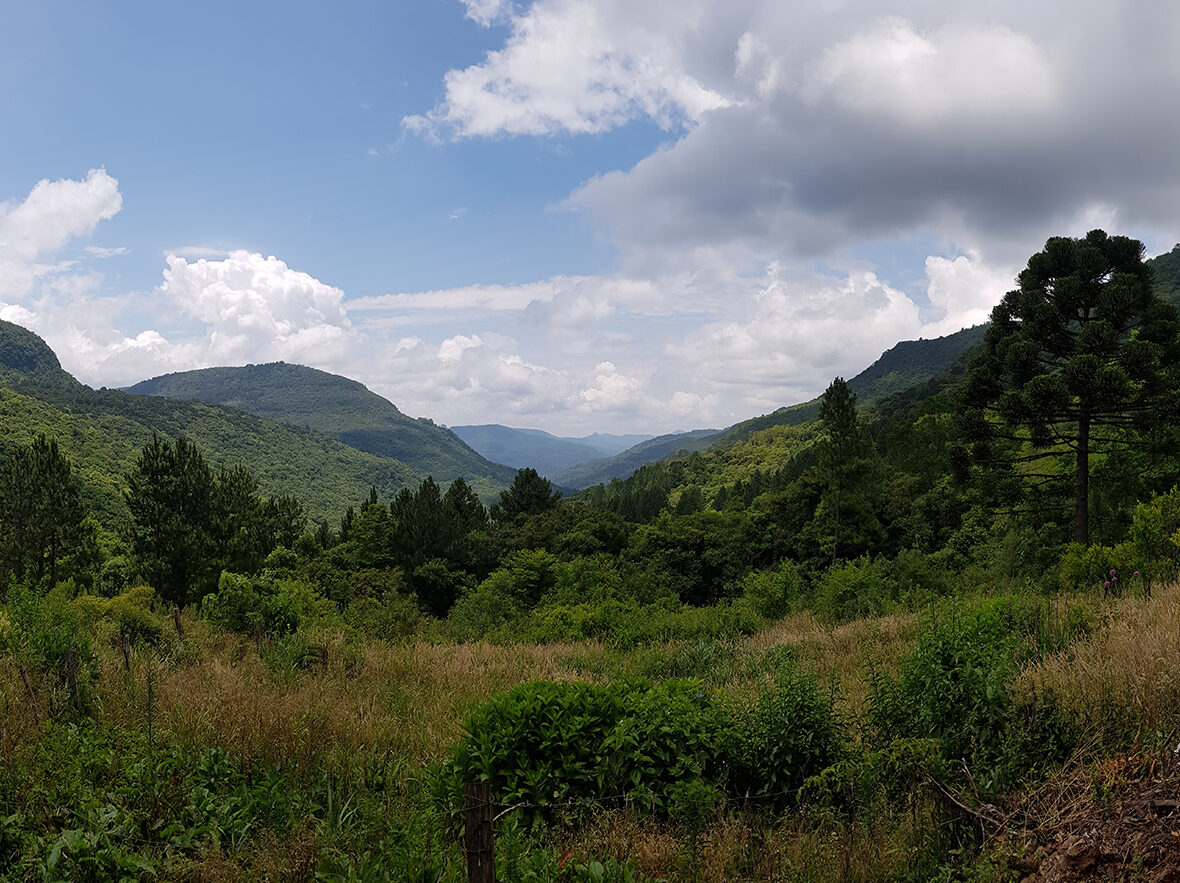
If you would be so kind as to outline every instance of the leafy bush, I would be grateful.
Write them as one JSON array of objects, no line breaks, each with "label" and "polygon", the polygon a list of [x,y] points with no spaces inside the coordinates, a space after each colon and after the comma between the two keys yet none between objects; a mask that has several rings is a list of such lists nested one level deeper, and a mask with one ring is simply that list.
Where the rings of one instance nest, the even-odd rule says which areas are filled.
[{"label": "leafy bush", "polygon": [[792,562],[785,560],[774,568],[751,572],[742,582],[744,604],[758,615],[769,620],[779,619],[796,609],[806,590],[806,583],[798,569]]},{"label": "leafy bush", "polygon": [[281,635],[293,632],[299,627],[301,620],[312,614],[323,611],[323,604],[329,604],[317,594],[313,587],[300,581],[275,579],[266,576],[250,577],[226,572],[221,575],[217,592],[206,596],[201,605],[202,615],[223,628],[243,634]]},{"label": "leafy bush", "polygon": [[154,643],[159,639],[162,629],[162,619],[150,610],[155,597],[155,591],[149,586],[138,586],[109,599],[94,595],[80,595],[73,603],[84,623],[92,627],[104,621],[110,624],[118,634],[126,634],[131,641]]},{"label": "leafy bush", "polygon": [[1169,581],[1175,579],[1180,570],[1180,545],[1177,541],[1180,536],[1180,487],[1173,487],[1168,493],[1154,496],[1149,502],[1137,504],[1128,535],[1128,541],[1139,563],[1137,568],[1151,581]]},{"label": "leafy bush", "polygon": [[417,630],[423,618],[413,598],[400,593],[389,593],[384,598],[362,597],[355,600],[348,607],[345,617],[350,624],[366,634],[389,641],[401,640],[412,636]]},{"label": "leafy bush", "polygon": [[865,556],[830,569],[820,578],[815,588],[813,604],[818,616],[830,623],[838,623],[865,617],[882,615],[892,609],[896,598],[896,583],[890,562],[883,560],[873,560]]},{"label": "leafy bush", "polygon": [[672,785],[716,773],[718,754],[717,746],[725,727],[725,714],[694,681],[677,681],[655,686],[642,682],[607,685],[538,681],[519,686],[482,704],[466,719],[464,739],[453,749],[439,780],[449,802],[456,800],[462,782],[489,781],[495,800],[506,805],[521,804],[522,815],[529,820],[554,817],[554,808],[576,809],[592,801],[618,799],[628,794],[648,807],[663,808]]},{"label": "leafy bush", "polygon": [[1058,575],[1060,587],[1067,590],[1082,589],[1103,589],[1105,583],[1111,581],[1111,571],[1115,570],[1117,579],[1121,579],[1127,587],[1131,587],[1132,574],[1142,568],[1147,569],[1133,548],[1126,543],[1113,547],[1098,545],[1084,546],[1077,543],[1070,543],[1059,563]]},{"label": "leafy bush", "polygon": [[903,660],[897,681],[876,671],[870,673],[870,718],[879,745],[901,738],[935,739],[948,762],[966,761],[983,788],[999,789],[1045,758],[1058,756],[1067,749],[1068,738],[1051,708],[1016,706],[1009,688],[1022,663],[1038,652],[1038,648],[1055,649],[1072,638],[1054,632],[1040,605],[1008,598],[988,600],[971,612],[952,608],[950,615],[925,630],[911,654]]},{"label": "leafy bush", "polygon": [[787,664],[777,671],[774,686],[762,690],[757,696],[734,709],[734,724],[727,736],[724,760],[729,769],[729,788],[739,798],[764,799],[774,805],[792,804],[802,783],[839,760],[844,750],[844,728],[834,708],[834,697],[821,691],[814,675]]}]

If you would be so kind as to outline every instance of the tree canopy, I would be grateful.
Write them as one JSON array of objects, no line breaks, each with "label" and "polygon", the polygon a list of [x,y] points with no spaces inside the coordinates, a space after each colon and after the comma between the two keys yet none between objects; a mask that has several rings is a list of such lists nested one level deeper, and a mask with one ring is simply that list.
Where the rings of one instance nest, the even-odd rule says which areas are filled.
[{"label": "tree canopy", "polygon": [[[1141,431],[1176,413],[1180,353],[1176,310],[1153,295],[1151,269],[1143,262],[1144,248],[1140,241],[1095,230],[1082,238],[1052,237],[1018,276],[1019,288],[1008,292],[992,313],[983,351],[970,366],[965,395],[965,428],[981,459],[993,458],[999,441],[1015,442],[1006,459],[1032,465],[1049,455],[1073,459],[1074,540],[1084,544],[1089,538],[1090,455],[1136,444]],[[1057,481],[1063,473],[1037,473],[1035,465],[1023,467],[1025,477]]]}]

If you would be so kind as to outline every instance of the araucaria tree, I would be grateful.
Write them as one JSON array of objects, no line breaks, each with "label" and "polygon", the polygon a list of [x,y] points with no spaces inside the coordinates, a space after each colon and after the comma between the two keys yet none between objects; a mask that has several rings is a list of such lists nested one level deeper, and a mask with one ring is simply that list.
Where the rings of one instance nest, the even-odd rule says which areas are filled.
[{"label": "araucaria tree", "polygon": [[[1008,292],[992,313],[983,351],[969,368],[966,389],[965,428],[979,455],[988,458],[998,451],[997,441],[1009,439],[1009,459],[1032,464],[1049,456],[1073,458],[1073,540],[1085,544],[1089,541],[1089,484],[1091,457],[1140,442],[1142,431],[1177,414],[1177,381],[1180,377],[1180,351],[1176,310],[1153,295],[1151,274],[1140,241],[1095,230],[1080,239],[1053,237],[1018,276],[1018,289]],[[1024,466],[1021,474],[1036,476],[1036,466]]]}]

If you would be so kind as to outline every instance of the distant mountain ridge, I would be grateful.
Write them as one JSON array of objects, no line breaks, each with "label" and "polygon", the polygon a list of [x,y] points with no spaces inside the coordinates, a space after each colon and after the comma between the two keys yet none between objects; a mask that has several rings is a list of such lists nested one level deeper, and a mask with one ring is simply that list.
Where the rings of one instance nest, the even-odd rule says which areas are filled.
[{"label": "distant mountain ridge", "polygon": [[704,429],[687,432],[669,434],[649,439],[612,457],[598,459],[577,465],[558,473],[553,480],[563,487],[581,489],[617,478],[624,478],[647,463],[668,458],[683,452],[702,450],[710,446],[724,430]]},{"label": "distant mountain ridge", "polygon": [[445,482],[461,476],[470,482],[481,477],[500,484],[510,483],[516,470],[484,458],[451,431],[428,420],[407,417],[395,405],[357,381],[317,369],[281,362],[235,367],[219,367],[167,374],[138,383],[126,390],[130,393],[199,401],[233,407],[266,418],[315,430],[360,451],[398,460],[416,472]]},{"label": "distant mountain ridge", "polygon": [[488,460],[517,468],[532,467],[544,476],[552,478],[557,474],[579,464],[619,453],[651,437],[640,435],[614,435],[598,433],[580,438],[559,437],[542,430],[513,428],[497,424],[454,426],[449,428],[459,437]]}]

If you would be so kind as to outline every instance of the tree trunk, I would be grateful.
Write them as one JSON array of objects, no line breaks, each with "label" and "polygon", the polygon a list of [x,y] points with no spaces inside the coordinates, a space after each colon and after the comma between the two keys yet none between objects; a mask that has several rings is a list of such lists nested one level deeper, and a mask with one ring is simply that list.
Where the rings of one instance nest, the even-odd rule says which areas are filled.
[{"label": "tree trunk", "polygon": [[1075,498],[1074,541],[1083,545],[1089,544],[1088,520],[1088,465],[1090,422],[1088,411],[1083,409],[1078,424],[1076,471],[1075,476]]}]

